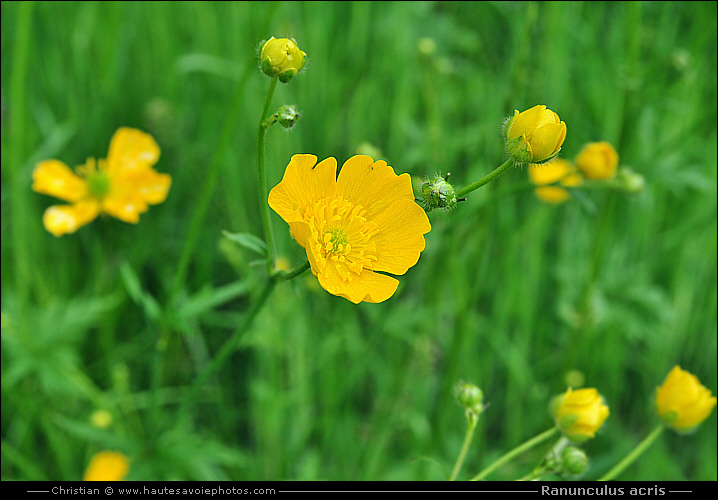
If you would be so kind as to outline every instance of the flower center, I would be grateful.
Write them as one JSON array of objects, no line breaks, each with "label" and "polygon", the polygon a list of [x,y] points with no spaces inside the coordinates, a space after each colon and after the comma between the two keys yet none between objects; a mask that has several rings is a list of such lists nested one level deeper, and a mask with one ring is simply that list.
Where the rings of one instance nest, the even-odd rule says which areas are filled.
[{"label": "flower center", "polygon": [[346,281],[351,281],[352,277],[361,273],[364,268],[372,269],[372,262],[377,260],[376,253],[376,245],[371,239],[378,231],[378,226],[365,218],[366,212],[361,205],[355,205],[339,196],[335,198],[325,198],[316,202],[313,207],[308,207],[303,219],[308,222],[312,233],[311,244],[313,253],[318,266],[322,270],[328,265],[333,265],[342,279]]},{"label": "flower center", "polygon": [[106,165],[106,161],[101,158],[98,162],[93,158],[88,158],[86,164],[77,167],[76,170],[79,175],[84,178],[90,195],[96,198],[102,198],[108,194],[110,190],[111,184],[110,178],[105,171]]},{"label": "flower center", "polygon": [[102,198],[110,192],[110,179],[106,173],[102,171],[95,171],[88,175],[86,179],[88,190],[93,197]]},{"label": "flower center", "polygon": [[342,255],[350,252],[351,246],[348,242],[348,237],[343,228],[333,228],[335,229],[330,229],[324,233],[323,241],[324,241],[326,253],[332,255]]}]

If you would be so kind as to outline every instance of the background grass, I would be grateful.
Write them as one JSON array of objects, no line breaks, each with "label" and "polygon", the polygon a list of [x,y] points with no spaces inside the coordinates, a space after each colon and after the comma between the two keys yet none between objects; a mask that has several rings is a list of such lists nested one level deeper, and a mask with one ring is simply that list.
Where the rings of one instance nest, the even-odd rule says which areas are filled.
[{"label": "background grass", "polygon": [[[604,395],[612,413],[599,435],[584,446],[592,461],[587,479],[596,479],[630,451],[658,423],[652,405],[654,391],[675,363],[694,373],[716,393],[716,8],[715,2],[601,3],[370,2],[290,3],[2,2],[2,479],[80,479],[91,455],[104,448],[122,451],[133,459],[129,479],[264,479],[393,480],[442,479],[441,469],[417,456],[433,457],[450,470],[464,438],[465,420],[451,390],[461,379],[481,386],[491,407],[483,414],[460,478],[468,479],[504,452],[552,425],[546,406],[553,395],[565,391],[573,369]],[[237,352],[187,411],[178,412],[178,404],[199,371],[240,324],[265,269],[250,264],[256,257],[221,238],[221,230],[261,234],[255,166],[256,128],[268,81],[256,68],[259,42],[273,35],[294,37],[309,56],[305,71],[275,94],[274,104],[295,103],[303,115],[293,132],[269,131],[269,185],[277,184],[291,155],[302,152],[344,160],[369,144],[398,171],[420,177],[441,170],[460,186],[476,180],[504,161],[498,126],[506,115],[542,102],[558,113],[569,128],[562,155],[571,159],[586,141],[610,140],[625,164],[646,177],[646,190],[636,197],[595,190],[560,206],[545,205],[524,189],[526,172],[513,172],[474,194],[454,212],[431,212],[432,229],[419,263],[404,276],[396,296],[381,304],[354,304],[324,292],[309,275],[278,287]],[[107,217],[58,240],[42,229],[42,211],[56,201],[29,190],[36,161],[55,157],[73,166],[106,153],[111,135],[122,125],[150,131],[163,149],[157,170],[173,175],[168,201],[149,210],[135,227]],[[716,480],[716,411],[693,436],[665,435],[620,478],[643,480]],[[216,162],[219,175],[184,278],[170,297],[202,192]],[[530,472],[549,443],[497,471],[491,478],[512,479]],[[279,253],[295,266],[306,258],[273,213]],[[109,410],[114,423],[103,430],[89,424],[96,409]],[[435,40],[435,53],[419,52],[422,37]]]}]

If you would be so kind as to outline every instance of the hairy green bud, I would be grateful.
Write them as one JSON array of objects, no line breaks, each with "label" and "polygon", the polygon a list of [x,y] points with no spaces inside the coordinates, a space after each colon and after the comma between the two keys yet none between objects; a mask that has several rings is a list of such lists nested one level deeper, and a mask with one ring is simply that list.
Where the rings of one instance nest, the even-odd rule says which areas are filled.
[{"label": "hairy green bud", "polygon": [[456,208],[458,202],[454,188],[447,180],[448,174],[446,178],[439,176],[432,179],[423,181],[420,188],[421,194],[421,200],[423,208],[428,212],[436,208],[447,209],[451,209]]}]

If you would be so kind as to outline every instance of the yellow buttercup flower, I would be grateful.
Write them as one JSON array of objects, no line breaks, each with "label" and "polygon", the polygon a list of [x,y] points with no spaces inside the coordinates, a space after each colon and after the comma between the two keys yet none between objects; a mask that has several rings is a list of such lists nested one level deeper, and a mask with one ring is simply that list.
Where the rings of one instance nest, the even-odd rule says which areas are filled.
[{"label": "yellow buttercup flower", "polygon": [[708,417],[717,403],[716,397],[712,396],[711,391],[702,385],[697,377],[676,365],[670,372],[663,383],[658,389],[656,395],[656,409],[664,424],[680,432],[688,432],[694,429]]},{"label": "yellow buttercup flower", "polygon": [[604,403],[602,398],[595,388],[588,388],[576,390],[569,388],[567,392],[554,398],[551,404],[551,410],[557,425],[567,438],[578,443],[594,437],[596,432],[602,425],[610,413],[609,408]]},{"label": "yellow buttercup flower", "polygon": [[587,178],[597,180],[602,180],[611,178],[615,175],[619,157],[612,145],[607,142],[596,142],[586,144],[579,153],[575,160],[577,166]]},{"label": "yellow buttercup flower", "polygon": [[580,174],[576,171],[576,167],[567,160],[559,159],[554,159],[553,161],[541,164],[530,164],[528,168],[528,172],[531,182],[541,187],[536,188],[535,192],[537,196],[544,201],[557,204],[565,201],[570,198],[570,194],[568,190],[558,186],[548,186],[552,184],[559,182],[562,186],[573,187],[581,185],[583,180]]},{"label": "yellow buttercup flower", "polygon": [[43,221],[45,229],[57,237],[71,233],[95,219],[101,212],[129,223],[138,223],[140,214],[148,211],[148,205],[161,203],[166,199],[171,183],[171,177],[167,174],[158,173],[152,167],[158,160],[160,153],[159,147],[150,135],[132,128],[119,128],[111,140],[107,159],[89,159],[85,165],[76,168],[77,174],[59,160],[46,160],[38,163],[33,172],[32,190],[70,202],[70,205],[53,205],[44,212]]},{"label": "yellow buttercup flower", "polygon": [[306,55],[297,45],[295,41],[290,39],[284,38],[278,39],[271,37],[263,46],[261,50],[260,56],[262,71],[270,77],[277,77],[284,83],[288,83],[304,66]]},{"label": "yellow buttercup flower", "polygon": [[93,456],[85,472],[83,479],[85,481],[122,481],[127,474],[129,469],[129,465],[127,457],[118,452],[106,451],[102,451]]},{"label": "yellow buttercup flower", "polygon": [[516,109],[513,116],[509,118],[504,127],[504,131],[506,139],[506,147],[509,154],[515,161],[525,163],[543,163],[549,161],[557,155],[566,136],[566,124],[559,118],[557,114],[549,109],[544,105],[539,105],[520,113]]},{"label": "yellow buttercup flower", "polygon": [[345,162],[337,178],[337,161],[331,157],[317,163],[317,157],[309,154],[299,154],[292,157],[281,182],[269,192],[269,204],[289,225],[294,239],[305,248],[312,272],[318,279],[321,286],[330,293],[343,297],[353,302],[381,302],[392,296],[400,281],[383,273],[402,275],[417,262],[421,251],[426,247],[423,235],[432,229],[424,210],[416,204],[409,174],[396,175],[393,169],[383,161],[374,161],[370,156],[356,155]]}]

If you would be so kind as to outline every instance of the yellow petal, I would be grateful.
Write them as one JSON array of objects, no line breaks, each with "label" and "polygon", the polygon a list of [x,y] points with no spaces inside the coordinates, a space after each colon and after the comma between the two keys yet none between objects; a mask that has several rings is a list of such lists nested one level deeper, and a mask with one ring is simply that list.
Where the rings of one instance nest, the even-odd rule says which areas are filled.
[{"label": "yellow petal", "polygon": [[432,229],[425,211],[412,200],[403,199],[397,201],[373,220],[381,230],[370,240],[376,244],[376,254],[378,259],[372,266],[374,270],[387,272],[397,275],[402,275],[419,260],[420,253],[425,249],[425,240],[423,236]]},{"label": "yellow petal", "polygon": [[546,105],[537,105],[521,113],[512,119],[509,130],[507,132],[507,137],[512,138],[519,137],[523,135],[531,135],[535,130],[546,109]]},{"label": "yellow petal", "polygon": [[32,189],[36,192],[49,195],[70,202],[75,202],[87,196],[87,186],[84,180],[73,172],[68,166],[57,160],[47,160],[38,163],[34,170],[32,175],[33,179]]},{"label": "yellow petal", "polygon": [[170,175],[156,172],[153,168],[148,168],[133,173],[126,176],[123,180],[130,185],[130,189],[143,199],[147,204],[158,204],[164,202],[167,196],[172,180]]},{"label": "yellow petal", "polygon": [[93,456],[83,478],[84,481],[121,481],[127,474],[129,467],[128,459],[122,454],[117,452],[103,451]]},{"label": "yellow petal", "polygon": [[117,130],[112,139],[110,144],[107,161],[107,166],[108,172],[115,172],[119,170],[132,170],[143,169],[151,167],[156,163],[160,155],[160,151],[159,147],[152,136],[139,130],[131,128],[124,127]]},{"label": "yellow petal", "polygon": [[43,224],[47,231],[57,237],[67,234],[73,233],[79,228],[95,219],[100,212],[100,208],[98,202],[92,198],[72,205],[54,206],[48,207],[43,216]]},{"label": "yellow petal", "polygon": [[356,304],[364,301],[374,303],[381,302],[391,297],[395,292],[398,286],[399,281],[392,277],[376,273],[365,269],[360,275],[352,274],[352,281],[344,281],[339,274],[336,268],[332,263],[328,263],[323,272],[318,274],[319,283],[328,292],[345,298]]},{"label": "yellow petal", "polygon": [[537,185],[542,185],[551,184],[562,179],[570,173],[572,166],[568,161],[560,159],[556,159],[550,162],[542,164],[530,164],[528,168],[528,172],[531,182]]},{"label": "yellow petal", "polygon": [[288,223],[298,220],[303,220],[304,212],[318,201],[326,197],[333,197],[336,192],[336,160],[331,157],[324,160],[315,166],[317,157],[309,154],[299,154],[293,156],[285,171],[282,181],[270,191],[268,200],[270,207]]},{"label": "yellow petal", "polygon": [[540,161],[550,157],[555,154],[563,143],[566,133],[566,128],[565,123],[561,122],[544,125],[535,131],[530,140],[534,161]]},{"label": "yellow petal", "polygon": [[126,192],[122,195],[110,195],[105,198],[102,203],[102,211],[122,221],[130,223],[135,223],[139,222],[139,216],[148,210],[148,206],[144,199],[136,193]]},{"label": "yellow petal", "polygon": [[540,187],[535,190],[536,196],[540,199],[547,202],[557,204],[564,202],[570,198],[570,193],[565,189],[559,187],[551,186],[543,186],[545,187]]},{"label": "yellow petal", "polygon": [[363,155],[356,155],[347,160],[340,171],[337,183],[337,195],[341,196],[355,205],[360,205],[367,211],[366,216],[367,220],[372,220],[399,200],[414,200],[414,195],[409,174],[396,175],[393,169],[384,161],[374,161],[371,157]]}]

